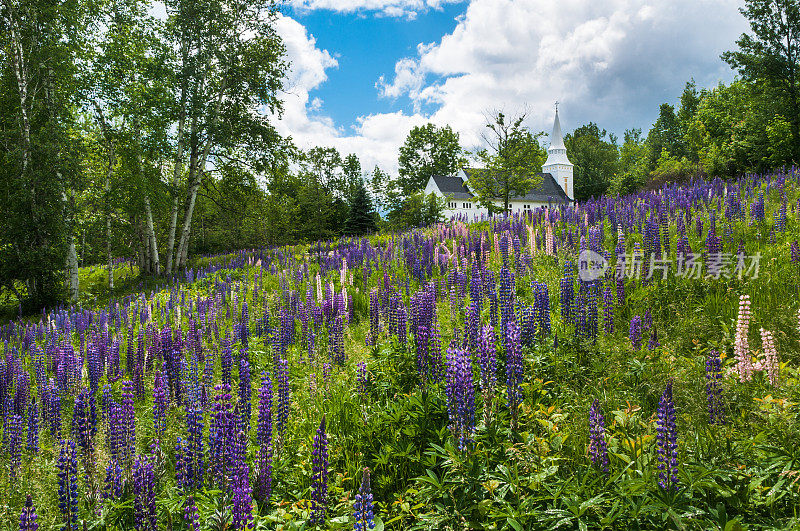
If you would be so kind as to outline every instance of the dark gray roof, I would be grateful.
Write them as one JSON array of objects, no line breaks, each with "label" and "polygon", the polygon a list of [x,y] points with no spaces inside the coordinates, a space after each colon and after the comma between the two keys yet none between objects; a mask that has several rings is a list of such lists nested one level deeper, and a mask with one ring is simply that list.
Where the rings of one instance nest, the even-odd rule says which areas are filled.
[{"label": "dark gray roof", "polygon": [[569,203],[570,201],[568,197],[562,188],[555,180],[551,173],[540,173],[536,175],[543,177],[540,185],[532,189],[524,197],[515,197],[514,200],[523,200],[539,202]]},{"label": "dark gray roof", "polygon": [[[541,177],[542,181],[540,185],[532,189],[524,196],[518,196],[513,198],[513,200],[520,201],[564,203],[571,202],[565,192],[550,173],[540,173],[536,175]],[[470,199],[474,197],[464,184],[460,177],[456,176],[437,176],[432,177],[436,185],[443,194],[448,195],[456,199]],[[469,168],[464,168],[467,178],[471,178],[477,169]]]},{"label": "dark gray roof", "polygon": [[449,176],[435,175],[431,177],[442,194],[450,196],[455,199],[471,199],[473,196],[464,184],[460,176]]}]

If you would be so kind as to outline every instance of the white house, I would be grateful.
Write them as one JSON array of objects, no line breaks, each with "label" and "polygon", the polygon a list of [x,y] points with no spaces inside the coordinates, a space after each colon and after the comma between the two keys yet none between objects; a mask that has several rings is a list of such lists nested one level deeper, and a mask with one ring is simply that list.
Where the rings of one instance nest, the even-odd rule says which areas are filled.
[{"label": "white house", "polygon": [[[573,202],[573,166],[568,159],[562,135],[557,109],[556,111],[547,162],[542,166],[541,183],[523,196],[512,197],[509,205],[511,212],[523,212],[545,206]],[[426,185],[425,194],[433,193],[440,197],[447,197],[447,213],[453,216],[465,217],[471,219],[489,214],[488,209],[479,206],[475,195],[469,186],[468,181],[474,169],[464,168],[455,176],[432,176]],[[503,201],[498,199],[492,203],[502,207]]]}]

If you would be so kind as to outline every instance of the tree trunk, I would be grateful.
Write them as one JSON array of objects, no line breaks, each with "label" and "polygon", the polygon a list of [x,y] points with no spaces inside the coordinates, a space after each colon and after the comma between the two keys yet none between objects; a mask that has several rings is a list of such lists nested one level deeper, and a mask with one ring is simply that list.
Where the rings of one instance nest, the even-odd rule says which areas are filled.
[{"label": "tree trunk", "polygon": [[178,124],[177,143],[177,148],[174,163],[173,177],[172,186],[173,202],[170,213],[170,226],[168,236],[166,274],[168,275],[172,273],[175,238],[177,226],[178,207],[179,201],[177,189],[180,182],[180,176],[182,168],[183,150],[183,138],[186,117],[185,102],[183,102]]},{"label": "tree trunk", "polygon": [[150,274],[152,273],[152,252],[151,241],[146,231],[143,231],[140,223],[137,223],[137,233],[139,238],[140,244],[141,263],[140,270],[141,273]]},{"label": "tree trunk", "polygon": [[160,273],[160,263],[153,223],[152,211],[149,196],[149,192],[145,191],[145,203],[146,225],[146,236],[149,248],[149,255],[148,268],[150,272],[159,275]]},{"label": "tree trunk", "polygon": [[71,235],[70,240],[67,259],[68,263],[70,295],[70,301],[73,303],[77,303],[79,298],[79,274],[77,254],[76,250],[75,237]]},{"label": "tree trunk", "polygon": [[114,282],[112,258],[111,221],[111,180],[116,162],[114,142],[112,137],[102,109],[97,101],[93,101],[103,135],[106,141],[108,154],[108,165],[104,187],[105,197],[105,225],[106,239],[107,265],[109,280],[109,288],[112,292],[114,288]]},{"label": "tree trunk", "polygon": [[[178,249],[178,267],[185,267],[188,253],[188,245],[193,211],[196,201],[196,197],[202,177],[205,171],[205,165],[211,148],[212,132],[218,115],[220,110],[225,90],[225,83],[223,82],[218,94],[214,110],[207,128],[207,139],[201,156],[196,168],[190,168],[190,175],[193,175],[187,197],[187,205],[182,230],[180,243]],[[194,146],[192,155],[196,158],[196,149]]]},{"label": "tree trunk", "polygon": [[[31,144],[30,121],[28,111],[28,89],[29,85],[28,70],[20,33],[15,15],[15,11],[10,0],[3,0],[6,7],[6,19],[11,39],[10,38],[12,64],[17,83],[20,103],[22,147],[22,176],[26,176],[31,158]],[[31,187],[31,200],[35,200],[34,187]]]},{"label": "tree trunk", "polygon": [[[183,161],[183,138],[187,111],[186,107],[188,95],[188,77],[184,72],[181,88],[180,110],[176,142],[176,155],[174,161],[172,188],[173,201],[170,213],[170,226],[168,234],[167,253],[166,275],[170,275],[172,271],[175,239],[177,227],[178,206],[179,202],[178,193],[177,189],[179,184]],[[182,53],[182,67],[186,68],[188,52],[187,43],[184,42]],[[192,125],[193,132],[196,126],[196,115]],[[201,81],[201,93],[203,84]]]},{"label": "tree trunk", "polygon": [[109,288],[113,293],[114,287],[114,278],[112,258],[111,228],[111,220],[110,209],[107,201],[106,225],[107,253],[107,266],[109,278]]}]

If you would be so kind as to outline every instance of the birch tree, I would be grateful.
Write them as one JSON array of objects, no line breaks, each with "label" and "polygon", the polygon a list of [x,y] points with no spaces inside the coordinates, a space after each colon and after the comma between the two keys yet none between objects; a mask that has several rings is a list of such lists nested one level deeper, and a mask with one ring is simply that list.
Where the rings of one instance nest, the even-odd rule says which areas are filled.
[{"label": "birch tree", "polygon": [[[173,47],[180,51],[175,67],[177,86],[175,153],[171,191],[173,195],[167,244],[166,273],[170,274],[177,267],[184,267],[187,260],[192,221],[198,190],[206,173],[233,157],[255,159],[268,156],[269,149],[281,141],[268,118],[281,112],[279,96],[283,75],[287,66],[283,59],[284,47],[274,28],[277,15],[275,0],[169,0],[166,4],[168,15],[168,28]],[[182,220],[178,234],[180,182],[184,171],[187,176]]]}]

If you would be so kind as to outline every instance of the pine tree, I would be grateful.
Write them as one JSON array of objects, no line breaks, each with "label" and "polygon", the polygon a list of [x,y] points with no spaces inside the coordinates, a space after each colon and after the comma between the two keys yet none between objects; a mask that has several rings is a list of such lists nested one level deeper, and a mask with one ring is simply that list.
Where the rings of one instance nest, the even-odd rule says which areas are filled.
[{"label": "pine tree", "polygon": [[350,235],[362,235],[373,232],[377,229],[376,220],[376,213],[371,199],[364,184],[363,179],[358,179],[355,184],[348,218],[345,225],[345,234]]}]

